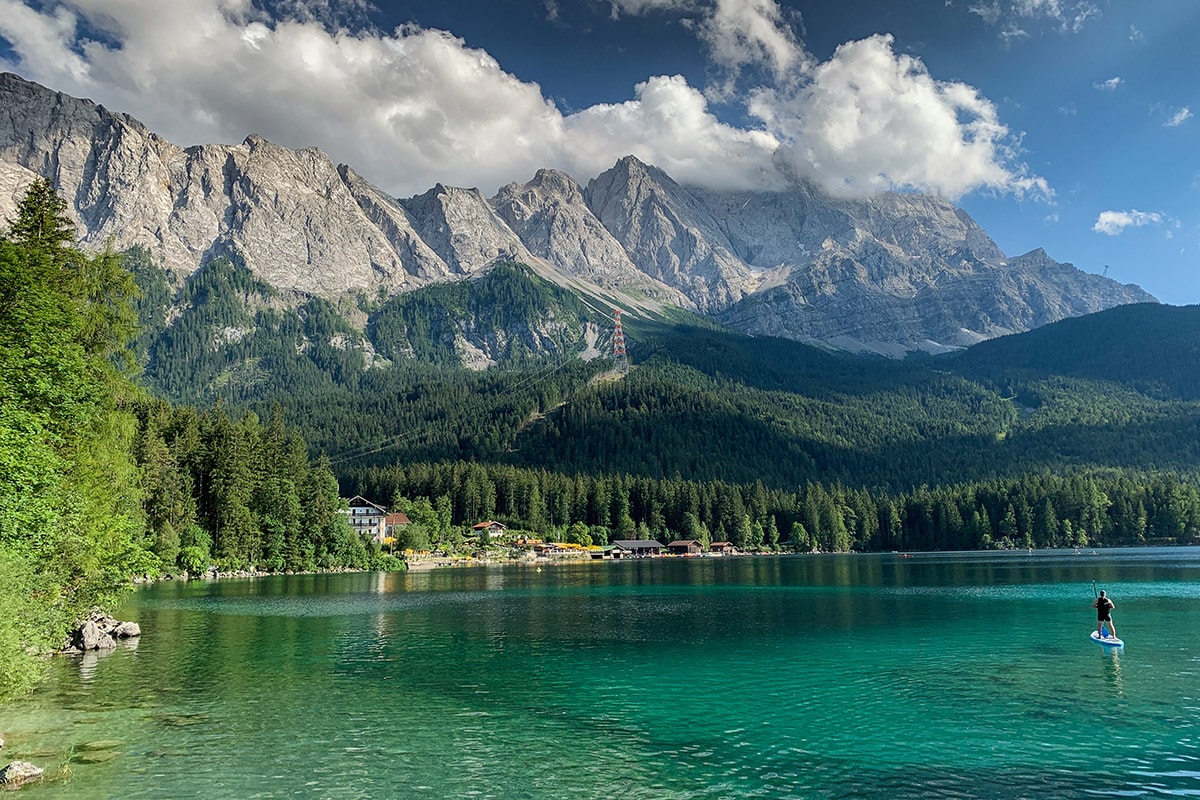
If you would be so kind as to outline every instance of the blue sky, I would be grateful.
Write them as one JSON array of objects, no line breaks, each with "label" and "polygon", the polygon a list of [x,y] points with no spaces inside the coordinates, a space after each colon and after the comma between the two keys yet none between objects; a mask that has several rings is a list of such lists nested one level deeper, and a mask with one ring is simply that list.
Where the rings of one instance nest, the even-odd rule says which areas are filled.
[{"label": "blue sky", "polygon": [[942,192],[968,211],[1011,256],[1042,246],[1053,258],[1145,288],[1166,303],[1200,303],[1200,3],[1195,0],[871,0],[475,0],[391,2],[352,0],[0,0],[0,68],[131,114],[177,144],[239,141],[252,131],[289,147],[317,146],[399,197],[420,193],[437,182],[494,191],[506,182],[528,180],[539,166],[565,169],[583,183],[628,152],[659,166],[681,182],[733,189],[781,187],[790,173],[802,175],[841,195],[888,190]]}]

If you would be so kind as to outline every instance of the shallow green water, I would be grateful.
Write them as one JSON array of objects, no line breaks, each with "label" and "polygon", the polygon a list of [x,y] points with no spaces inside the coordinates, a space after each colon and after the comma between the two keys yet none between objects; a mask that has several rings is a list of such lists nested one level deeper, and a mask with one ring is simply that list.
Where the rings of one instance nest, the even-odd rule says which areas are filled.
[{"label": "shallow green water", "polygon": [[[138,645],[102,657],[58,658],[51,682],[34,696],[0,709],[5,761],[21,757],[47,767],[58,779],[22,792],[41,798],[984,798],[1149,797],[1200,794],[1200,549],[1067,553],[687,559],[451,570],[412,574],[313,576],[153,586],[139,591],[119,616],[139,621],[145,633]],[[1092,579],[1111,591],[1125,650],[1109,651],[1090,642]]]}]

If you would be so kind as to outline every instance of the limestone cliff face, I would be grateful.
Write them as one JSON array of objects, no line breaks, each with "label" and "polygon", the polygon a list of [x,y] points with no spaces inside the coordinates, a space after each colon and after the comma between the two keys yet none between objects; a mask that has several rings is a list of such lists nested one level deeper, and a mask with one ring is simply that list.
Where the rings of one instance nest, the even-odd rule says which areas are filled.
[{"label": "limestone cliff face", "polygon": [[758,285],[758,273],[734,253],[710,207],[703,202],[702,196],[679,185],[660,170],[627,155],[611,169],[589,182],[584,197],[589,207],[641,271],[653,278],[684,293],[703,311],[714,311],[735,302]]},{"label": "limestone cliff face", "polygon": [[340,165],[338,169],[340,176],[358,205],[369,221],[381,232],[387,244],[405,267],[406,284],[402,287],[425,285],[430,282],[449,279],[453,276],[453,269],[420,236],[413,227],[413,223],[401,205],[396,200],[368,182],[346,165]]},{"label": "limestone cliff face", "polygon": [[528,263],[533,257],[521,240],[496,213],[477,190],[448,187],[439,184],[424,194],[402,201],[402,205],[413,221],[415,228],[423,240],[460,276],[470,276],[501,259]]},{"label": "limestone cliff face", "polygon": [[348,170],[338,170],[319,149],[289,150],[252,135],[239,145],[208,145],[180,148],[152,133],[135,120],[86,101],[67,97],[6,74],[0,78],[0,162],[6,166],[0,178],[0,213],[10,217],[25,186],[38,175],[52,179],[75,213],[82,243],[100,248],[110,242],[117,250],[140,244],[150,250],[163,266],[180,276],[188,276],[212,255],[228,255],[246,264],[256,275],[281,290],[332,297],[351,291],[392,291],[417,286],[450,275],[450,270],[416,235],[402,208]]},{"label": "limestone cliff face", "polygon": [[660,170],[627,156],[583,187],[565,173],[541,169],[529,183],[505,186],[489,201],[476,190],[438,185],[421,195],[398,201],[316,149],[290,150],[253,135],[240,144],[177,147],[130,117],[2,73],[0,80],[0,215],[10,218],[26,185],[39,175],[52,179],[77,218],[81,242],[90,247],[143,245],[178,278],[185,278],[214,256],[227,255],[286,296],[389,295],[441,281],[478,277],[500,260],[521,260],[566,286],[608,298],[645,298],[710,314],[737,330],[894,354],[916,349],[936,351],[1126,303],[1154,301],[1145,292],[1055,261],[1040,250],[1009,259],[967,214],[937,196],[887,194],[861,200],[834,199],[801,180],[782,192],[713,192],[680,185]]},{"label": "limestone cliff face", "polygon": [[682,307],[695,308],[691,299],[680,290],[667,286],[639,269],[620,242],[610,233],[585,202],[582,189],[575,180],[563,172],[543,169],[529,183],[505,185],[491,200],[491,205],[534,255],[546,261],[562,274],[587,280],[606,289],[631,289]]}]

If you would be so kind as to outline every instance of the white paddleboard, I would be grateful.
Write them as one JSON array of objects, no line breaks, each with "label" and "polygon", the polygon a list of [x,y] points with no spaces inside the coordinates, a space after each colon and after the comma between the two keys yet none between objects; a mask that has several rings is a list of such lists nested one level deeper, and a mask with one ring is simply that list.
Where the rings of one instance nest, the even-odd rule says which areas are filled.
[{"label": "white paddleboard", "polygon": [[1123,647],[1124,643],[1121,639],[1112,636],[1106,637],[1101,637],[1097,631],[1091,631],[1091,639],[1098,644],[1111,647]]}]

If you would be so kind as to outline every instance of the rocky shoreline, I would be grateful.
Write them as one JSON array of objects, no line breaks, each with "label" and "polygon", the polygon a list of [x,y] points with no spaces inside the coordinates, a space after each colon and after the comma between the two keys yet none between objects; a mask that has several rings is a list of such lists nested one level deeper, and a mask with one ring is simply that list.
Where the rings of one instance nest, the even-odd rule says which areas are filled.
[{"label": "rocky shoreline", "polygon": [[140,626],[135,622],[117,620],[97,607],[93,609],[71,632],[60,651],[64,654],[77,654],[91,651],[116,649],[118,640],[140,637],[141,633]]},{"label": "rocky shoreline", "polygon": [[221,571],[215,568],[209,570],[192,574],[185,570],[179,573],[164,573],[156,577],[152,577],[148,575],[134,577],[131,582],[136,585],[168,581],[212,580],[235,578],[268,577],[283,575],[302,575],[339,574],[365,572],[370,570],[347,567],[343,567],[306,571],[299,571],[287,570],[280,572],[257,570],[243,570]]}]

